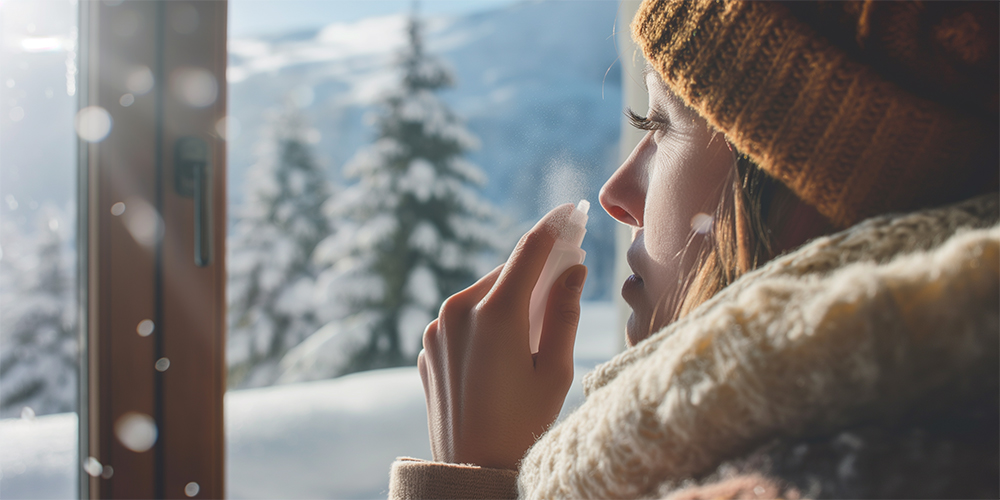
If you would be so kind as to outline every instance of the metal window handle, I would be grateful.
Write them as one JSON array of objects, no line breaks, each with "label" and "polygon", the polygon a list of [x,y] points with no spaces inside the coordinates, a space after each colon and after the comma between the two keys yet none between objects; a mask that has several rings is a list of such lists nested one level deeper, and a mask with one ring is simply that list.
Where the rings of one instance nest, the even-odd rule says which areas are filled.
[{"label": "metal window handle", "polygon": [[196,265],[200,267],[208,266],[211,262],[212,248],[212,168],[208,145],[203,139],[188,136],[179,138],[175,144],[174,159],[175,189],[180,196],[194,199],[194,260]]}]

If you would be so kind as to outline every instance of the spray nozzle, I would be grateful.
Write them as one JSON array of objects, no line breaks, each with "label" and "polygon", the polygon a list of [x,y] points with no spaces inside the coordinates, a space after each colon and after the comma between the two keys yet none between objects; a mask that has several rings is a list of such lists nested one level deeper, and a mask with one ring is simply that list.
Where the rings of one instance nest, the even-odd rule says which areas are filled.
[{"label": "spray nozzle", "polygon": [[570,215],[567,223],[561,232],[560,239],[578,247],[581,245],[586,232],[586,226],[588,219],[588,212],[591,204],[585,199],[581,199]]}]

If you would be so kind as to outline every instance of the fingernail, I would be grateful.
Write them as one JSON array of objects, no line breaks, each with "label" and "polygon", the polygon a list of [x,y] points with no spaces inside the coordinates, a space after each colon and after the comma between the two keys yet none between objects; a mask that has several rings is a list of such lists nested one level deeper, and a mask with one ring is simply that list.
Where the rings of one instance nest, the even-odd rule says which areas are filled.
[{"label": "fingernail", "polygon": [[579,268],[573,272],[568,276],[566,280],[565,285],[569,290],[576,291],[581,291],[585,279],[586,273],[586,268]]}]

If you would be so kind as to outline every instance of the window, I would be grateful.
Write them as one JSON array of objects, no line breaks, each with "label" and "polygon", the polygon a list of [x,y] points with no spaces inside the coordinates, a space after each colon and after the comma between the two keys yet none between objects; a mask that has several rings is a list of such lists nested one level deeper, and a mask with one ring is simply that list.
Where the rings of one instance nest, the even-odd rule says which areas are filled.
[{"label": "window", "polygon": [[77,5],[68,1],[56,2],[7,1],[0,4],[0,420],[0,498],[76,497],[78,320],[76,278],[76,136],[72,122],[77,109],[78,88]]},{"label": "window", "polygon": [[[423,395],[414,362],[423,329],[443,299],[503,260],[522,233],[555,204],[596,199],[598,190],[636,138],[621,137],[622,104],[641,109],[644,101],[631,78],[642,68],[620,35],[637,2],[522,2],[514,0],[451,1],[397,2],[110,0],[82,2],[3,0],[0,11],[0,335],[0,497],[384,497],[389,463],[398,455],[429,456]],[[578,378],[622,348],[616,290],[616,225],[602,211],[593,210],[584,247],[590,269],[576,354]],[[26,318],[42,318],[21,339],[11,340]],[[583,400],[578,382],[567,399],[566,412]],[[46,386],[30,400],[31,372]]]},{"label": "window", "polygon": [[[388,466],[397,455],[430,457],[423,392],[414,364],[424,326],[435,317],[440,301],[502,262],[522,233],[553,206],[586,198],[595,203],[599,188],[618,164],[622,94],[614,31],[619,2],[421,2],[415,14],[411,2],[330,3],[237,1],[230,3],[228,86],[229,207],[227,455],[227,492],[235,498],[385,496]],[[577,350],[578,376],[615,354],[623,343],[614,302],[615,223],[599,209],[592,211],[585,243],[589,273]],[[482,253],[449,233],[439,211],[453,210],[485,235]],[[469,203],[434,205],[435,188],[458,182]],[[576,385],[566,406],[578,405],[583,396]]]}]

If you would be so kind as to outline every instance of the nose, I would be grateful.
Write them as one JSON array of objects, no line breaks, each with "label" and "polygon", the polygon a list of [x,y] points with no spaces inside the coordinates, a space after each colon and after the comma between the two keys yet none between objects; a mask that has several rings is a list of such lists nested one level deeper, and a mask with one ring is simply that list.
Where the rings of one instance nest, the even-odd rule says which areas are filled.
[{"label": "nose", "polygon": [[648,134],[636,147],[629,156],[602,187],[599,196],[599,200],[602,206],[608,214],[618,221],[631,226],[643,227],[643,215],[648,181],[647,164],[651,153],[649,149],[651,144]]}]

